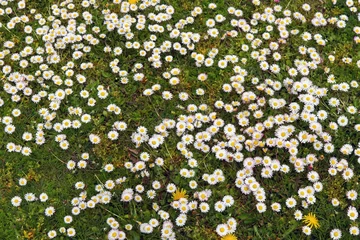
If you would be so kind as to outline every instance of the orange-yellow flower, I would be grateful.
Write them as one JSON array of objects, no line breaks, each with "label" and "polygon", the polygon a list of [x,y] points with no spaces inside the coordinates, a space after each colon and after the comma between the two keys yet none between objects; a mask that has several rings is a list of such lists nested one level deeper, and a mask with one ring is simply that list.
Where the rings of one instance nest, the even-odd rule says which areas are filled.
[{"label": "orange-yellow flower", "polygon": [[319,221],[318,220],[315,215],[316,214],[310,213],[308,214],[303,217],[303,221],[307,226],[311,228],[315,227],[316,229],[320,227]]},{"label": "orange-yellow flower", "polygon": [[188,196],[186,194],[186,190],[182,189],[181,190],[177,189],[172,195],[173,195],[173,200],[175,200],[175,201],[180,199],[183,198],[187,198]]},{"label": "orange-yellow flower", "polygon": [[222,240],[237,240],[237,237],[235,235],[231,234],[229,234],[225,235],[225,236],[220,239]]}]

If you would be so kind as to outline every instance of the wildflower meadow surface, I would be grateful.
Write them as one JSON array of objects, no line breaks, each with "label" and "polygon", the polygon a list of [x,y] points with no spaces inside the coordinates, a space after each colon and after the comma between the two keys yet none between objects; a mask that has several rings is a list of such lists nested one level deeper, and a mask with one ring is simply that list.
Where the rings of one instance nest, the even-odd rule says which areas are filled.
[{"label": "wildflower meadow surface", "polygon": [[0,0],[0,212],[0,240],[31,239],[211,239],[232,240],[259,239],[359,239],[359,233],[360,119],[359,115],[360,101],[360,0],[280,0],[275,1],[255,0],[112,0]]}]

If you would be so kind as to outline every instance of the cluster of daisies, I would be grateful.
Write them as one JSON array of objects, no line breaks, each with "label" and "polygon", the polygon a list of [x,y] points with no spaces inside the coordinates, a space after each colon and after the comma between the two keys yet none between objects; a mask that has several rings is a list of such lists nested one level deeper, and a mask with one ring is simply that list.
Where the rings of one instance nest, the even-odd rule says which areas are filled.
[{"label": "cluster of daisies", "polygon": [[[77,4],[72,0],[67,0],[51,5],[49,13],[43,14],[37,10],[27,8],[25,1],[2,0],[0,4],[1,31],[21,32],[22,41],[4,40],[0,53],[1,85],[7,99],[0,98],[0,120],[3,125],[7,152],[31,156],[34,150],[41,151],[41,145],[48,141],[55,141],[61,150],[73,149],[70,129],[93,129],[84,135],[90,146],[100,145],[107,140],[117,143],[125,136],[124,131],[135,129],[128,138],[139,151],[138,160],[128,159],[119,167],[126,170],[126,175],[100,180],[94,187],[83,181],[74,182],[73,188],[79,193],[70,200],[72,210],[62,219],[66,227],[47,229],[47,237],[54,238],[60,234],[76,237],[76,229],[71,225],[82,211],[100,207],[106,209],[110,202],[120,201],[124,204],[135,202],[135,207],[151,206],[151,219],[127,221],[108,210],[113,216],[106,219],[108,239],[126,239],[133,230],[145,235],[156,231],[164,239],[177,239],[176,230],[191,222],[194,215],[206,216],[215,212],[231,215],[232,206],[238,203],[235,195],[219,193],[217,186],[227,182],[239,193],[255,200],[254,206],[260,215],[270,210],[275,213],[290,212],[297,221],[302,221],[302,233],[309,235],[322,225],[311,211],[324,187],[322,179],[339,177],[346,182],[352,181],[356,175],[350,157],[355,156],[360,164],[360,141],[356,139],[339,144],[334,141],[339,132],[360,132],[360,123],[357,123],[358,107],[350,101],[344,103],[341,96],[359,91],[359,81],[344,79],[333,70],[337,65],[359,71],[360,59],[350,54],[338,57],[335,51],[325,55],[322,51],[332,40],[319,33],[322,28],[331,26],[340,32],[350,28],[354,46],[360,43],[360,26],[353,26],[348,15],[329,16],[313,10],[306,2],[295,13],[279,5],[263,6],[260,0],[252,0],[253,11],[247,14],[244,9],[230,6],[222,13],[217,12],[217,3],[210,3],[206,8],[196,7],[179,19],[175,19],[176,8],[159,0],[116,0],[104,6],[95,0],[83,0]],[[95,62],[87,59],[98,54],[99,48],[103,53],[111,76],[119,81],[119,89],[125,85],[145,86],[137,97],[150,100],[157,95],[165,102],[177,100],[180,113],[156,122],[154,129],[142,125],[128,126],[128,121],[120,118],[123,108],[112,101],[112,88],[103,85],[90,74],[96,67]],[[278,201],[268,199],[267,190],[260,178],[267,179],[287,175],[306,175],[305,179],[292,195]],[[344,199],[351,204],[345,210],[350,223],[347,230],[351,236],[359,236],[359,229],[355,222],[358,217],[356,202],[359,190],[354,186],[341,196],[331,197],[331,204],[336,209]],[[169,156],[161,156],[160,150],[165,148],[170,157],[169,147],[181,156],[182,166],[171,171],[172,176],[179,176],[184,185],[152,178],[155,173],[168,168]],[[223,240],[236,240],[238,223],[235,215],[210,227]],[[84,150],[79,159],[60,160],[71,174],[86,168],[91,161],[89,152]],[[10,203],[15,207],[20,207],[24,198],[28,202],[47,202],[48,194],[27,193],[23,196],[14,196]],[[17,126],[17,120],[22,118],[24,103],[33,104],[35,120],[29,121],[27,130]],[[102,131],[95,126],[96,114],[118,118]],[[347,0],[344,8],[360,22],[359,3]],[[106,175],[117,171],[119,166],[106,162],[100,170]],[[185,74],[186,69],[177,63],[179,58],[186,58],[192,69],[190,77]],[[216,41],[231,43],[237,42],[237,54],[219,45]],[[331,239],[341,239],[344,229],[334,228],[328,233]],[[45,207],[44,215],[49,218],[57,214],[56,206],[49,205]],[[318,172],[320,161],[327,170],[328,176]],[[215,96],[205,98],[214,83]],[[19,178],[19,186],[27,186],[27,178]],[[301,44],[288,50],[294,38]],[[183,86],[189,83],[200,87],[190,90]],[[151,80],[152,71],[157,73],[158,83]],[[177,141],[174,146],[166,146],[169,139]],[[133,63],[126,62],[126,55],[132,55]],[[88,194],[88,187],[95,188],[95,194]],[[212,171],[208,169],[207,164],[218,166]],[[138,179],[144,179],[142,183],[130,185]],[[213,44],[207,49],[201,47],[209,42]],[[8,111],[1,111],[10,105],[15,107]],[[205,17],[204,26],[196,28]],[[157,202],[165,197],[167,204]],[[320,81],[315,73],[323,75]],[[286,56],[290,50],[293,58]]]}]

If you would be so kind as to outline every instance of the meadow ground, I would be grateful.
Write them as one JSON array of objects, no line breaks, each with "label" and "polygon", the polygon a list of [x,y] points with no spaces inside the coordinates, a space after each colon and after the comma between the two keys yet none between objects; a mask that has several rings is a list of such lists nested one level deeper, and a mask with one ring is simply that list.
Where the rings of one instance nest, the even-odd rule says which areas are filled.
[{"label": "meadow ground", "polygon": [[196,239],[246,240],[252,239],[358,239],[360,139],[360,78],[360,1],[254,0],[128,0],[65,0],[0,0],[0,240],[31,239]]}]

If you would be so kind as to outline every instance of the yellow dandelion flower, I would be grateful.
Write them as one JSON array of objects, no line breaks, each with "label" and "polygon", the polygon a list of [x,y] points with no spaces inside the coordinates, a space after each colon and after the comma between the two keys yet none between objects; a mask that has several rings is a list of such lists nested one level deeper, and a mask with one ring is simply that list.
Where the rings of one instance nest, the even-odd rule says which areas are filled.
[{"label": "yellow dandelion flower", "polygon": [[237,240],[237,237],[235,235],[231,234],[229,234],[225,235],[225,236],[220,239],[222,240]]},{"label": "yellow dandelion flower", "polygon": [[127,1],[131,4],[135,4],[139,1],[137,0],[129,0]]},{"label": "yellow dandelion flower", "polygon": [[177,189],[172,195],[173,195],[173,200],[175,200],[175,201],[180,199],[183,198],[187,198],[188,196],[186,194],[186,190],[182,189],[181,190]]},{"label": "yellow dandelion flower", "polygon": [[315,227],[316,229],[320,227],[319,221],[316,217],[315,214],[311,213],[308,214],[303,217],[303,221],[307,226],[311,228]]}]

